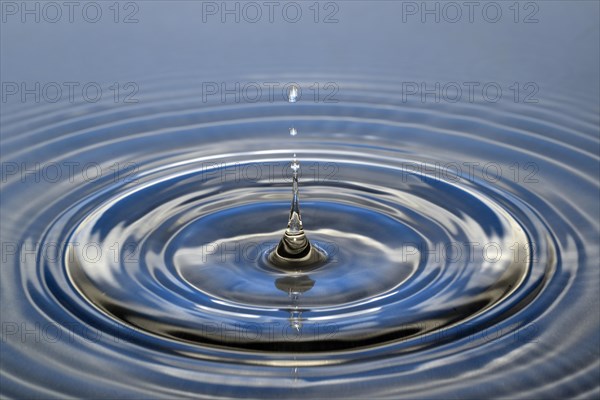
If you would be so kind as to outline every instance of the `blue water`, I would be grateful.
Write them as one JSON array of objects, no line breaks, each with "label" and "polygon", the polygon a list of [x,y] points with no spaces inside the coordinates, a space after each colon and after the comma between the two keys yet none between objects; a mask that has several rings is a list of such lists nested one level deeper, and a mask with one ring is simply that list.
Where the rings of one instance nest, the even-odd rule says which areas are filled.
[{"label": "blue water", "polygon": [[[409,3],[348,1],[321,3],[318,24],[309,3],[300,3],[305,17],[295,24],[283,20],[235,23],[210,14],[203,23],[203,2],[142,1],[120,6],[120,20],[135,10],[136,24],[115,23],[108,3],[101,3],[106,18],[94,24],[84,21],[26,23],[10,14],[2,25],[2,146],[1,393],[8,398],[445,398],[594,398],[600,396],[599,268],[599,4],[594,2],[521,2],[516,23],[509,3],[499,3],[505,15],[496,24],[484,20],[431,23],[401,12]],[[290,210],[293,154],[300,160],[300,204],[303,226],[311,244],[328,257],[310,270],[282,271],[267,258],[282,237]],[[5,92],[26,81],[29,88],[54,82],[99,83],[103,97],[94,103],[79,91],[54,103],[42,90],[39,99]],[[294,81],[303,91],[297,102],[288,104],[286,85]],[[536,23],[523,23],[535,8],[537,4]],[[334,10],[337,23],[322,23]],[[254,99],[257,84],[263,93]]]}]

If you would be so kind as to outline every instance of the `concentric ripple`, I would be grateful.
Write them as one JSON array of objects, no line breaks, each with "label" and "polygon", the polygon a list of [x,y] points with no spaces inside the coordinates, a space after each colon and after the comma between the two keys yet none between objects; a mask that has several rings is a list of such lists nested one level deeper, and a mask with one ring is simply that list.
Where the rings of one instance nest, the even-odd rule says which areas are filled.
[{"label": "concentric ripple", "polygon": [[[14,360],[3,365],[3,384],[13,393],[76,395],[113,392],[122,396],[224,396],[245,393],[249,397],[278,398],[288,390],[311,397],[396,396],[423,397],[507,397],[521,392],[534,397],[555,392],[554,382],[568,378],[573,386],[562,385],[565,396],[597,390],[594,374],[598,367],[598,271],[597,153],[597,118],[579,107],[577,121],[551,101],[543,105],[459,103],[429,106],[400,100],[392,82],[346,80],[340,83],[339,103],[309,103],[205,104],[193,90],[176,91],[132,107],[34,110],[7,120],[3,161],[74,165],[73,174],[52,182],[45,178],[33,183],[17,174],[7,175],[2,184],[3,238],[14,239],[3,251],[2,301],[14,304],[2,318],[8,330],[2,356]],[[293,151],[301,160],[300,190],[304,230],[328,260],[310,271],[282,272],[267,260],[286,226],[291,186],[289,163]],[[21,330],[36,326],[41,338],[34,346],[23,346]],[[291,119],[300,133],[292,141],[287,133]],[[69,376],[72,387],[59,386],[60,376]],[[44,360],[53,359],[53,373],[45,372]]]}]

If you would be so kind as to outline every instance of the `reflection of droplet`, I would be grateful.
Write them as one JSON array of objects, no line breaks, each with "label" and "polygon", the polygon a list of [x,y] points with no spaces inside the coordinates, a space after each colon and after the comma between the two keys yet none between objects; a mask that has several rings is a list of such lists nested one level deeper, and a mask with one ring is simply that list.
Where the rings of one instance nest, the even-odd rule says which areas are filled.
[{"label": "reflection of droplet", "polygon": [[296,85],[292,85],[288,90],[288,101],[291,103],[295,103],[298,99],[299,94],[299,90],[297,86]]},{"label": "reflection of droplet", "polygon": [[275,282],[275,286],[280,290],[286,293],[293,299],[297,299],[300,294],[307,292],[313,288],[316,282],[307,275],[287,275],[277,279]]},{"label": "reflection of droplet", "polygon": [[290,128],[289,132],[291,136],[296,136],[298,132],[297,131],[296,129],[292,127],[293,128]]}]

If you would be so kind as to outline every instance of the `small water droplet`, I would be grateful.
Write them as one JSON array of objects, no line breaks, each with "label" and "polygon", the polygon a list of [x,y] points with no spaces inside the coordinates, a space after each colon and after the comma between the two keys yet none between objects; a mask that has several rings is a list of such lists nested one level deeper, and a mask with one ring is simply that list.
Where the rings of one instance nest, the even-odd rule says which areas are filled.
[{"label": "small water droplet", "polygon": [[300,163],[296,160],[294,160],[291,164],[290,166],[291,168],[294,172],[295,174],[300,168]]},{"label": "small water droplet", "polygon": [[298,133],[296,129],[292,127],[293,128],[290,128],[289,132],[291,136],[296,136]]},{"label": "small water droplet", "polygon": [[292,85],[288,90],[288,101],[291,103],[295,103],[298,99],[299,94],[299,90],[297,86],[296,85]]}]

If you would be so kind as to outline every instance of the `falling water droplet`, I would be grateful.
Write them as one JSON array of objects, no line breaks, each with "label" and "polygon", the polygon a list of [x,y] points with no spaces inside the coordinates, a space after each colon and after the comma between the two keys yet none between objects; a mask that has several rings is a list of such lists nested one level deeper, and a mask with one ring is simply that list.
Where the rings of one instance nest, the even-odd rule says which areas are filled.
[{"label": "falling water droplet", "polygon": [[297,86],[296,85],[292,85],[288,90],[288,100],[290,103],[294,103],[298,100],[299,96],[299,90]]}]

